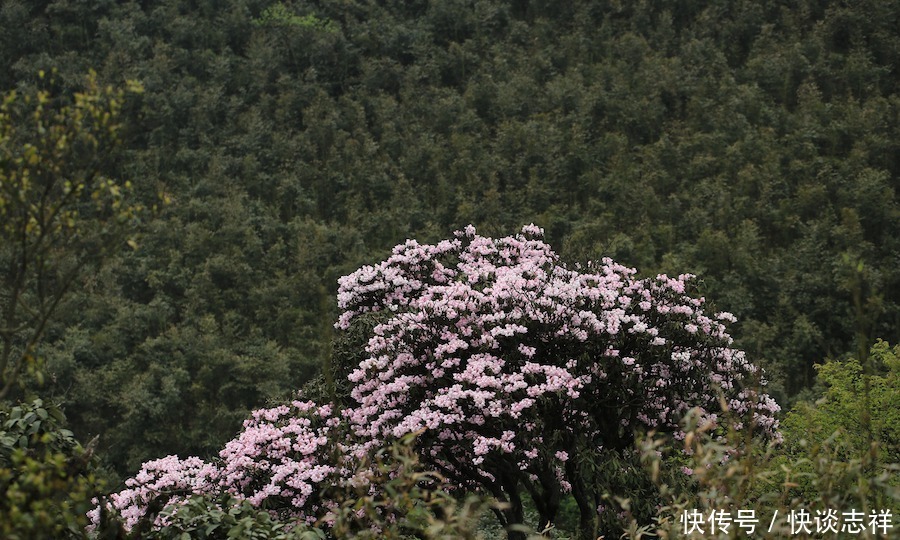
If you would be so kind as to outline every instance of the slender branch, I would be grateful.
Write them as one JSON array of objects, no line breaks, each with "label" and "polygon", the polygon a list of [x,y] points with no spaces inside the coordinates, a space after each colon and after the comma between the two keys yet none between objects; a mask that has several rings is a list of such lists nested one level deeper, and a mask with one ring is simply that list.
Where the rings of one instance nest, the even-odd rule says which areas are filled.
[{"label": "slender branch", "polygon": [[24,330],[28,327],[28,323],[23,323],[16,327],[10,327],[6,328],[0,327],[0,336],[12,336],[19,333]]},{"label": "slender branch", "polygon": [[[16,307],[19,302],[19,297],[24,287],[26,273],[28,268],[27,219],[20,224],[20,230],[16,231],[17,235],[21,232],[19,240],[21,248],[19,261],[16,257],[10,257],[10,265],[8,273],[8,278],[12,286],[12,290],[4,317],[5,325],[10,326],[16,326]],[[5,340],[3,354],[0,358],[0,375],[5,375],[10,360],[12,340],[10,335],[10,340]],[[0,398],[6,394],[2,393]]]},{"label": "slender branch", "polygon": [[[51,305],[41,315],[23,351],[14,364],[14,368],[6,377],[5,385],[0,390],[0,400],[5,399],[16,383],[26,360],[34,351],[39,341],[43,335],[46,325],[59,304],[87,262],[82,258],[68,273],[62,280],[62,284],[55,294]],[[8,365],[6,363],[4,370]]]}]

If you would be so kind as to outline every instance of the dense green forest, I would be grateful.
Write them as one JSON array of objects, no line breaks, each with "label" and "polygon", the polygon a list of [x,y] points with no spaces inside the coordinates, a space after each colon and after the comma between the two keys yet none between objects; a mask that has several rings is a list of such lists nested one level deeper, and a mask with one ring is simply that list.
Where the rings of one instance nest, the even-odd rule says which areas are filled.
[{"label": "dense green forest", "polygon": [[138,82],[143,91],[123,97],[120,145],[97,166],[105,176],[131,181],[131,203],[142,206],[134,249],[120,241],[104,266],[84,274],[48,323],[38,351],[43,377],[26,376],[9,399],[37,395],[63,403],[70,430],[82,441],[99,435],[97,452],[112,478],[129,476],[143,461],[169,454],[211,456],[236,432],[250,409],[291,394],[316,375],[332,353],[338,277],[382,258],[409,237],[434,242],[471,223],[483,234],[502,236],[534,222],[568,262],[611,257],[645,275],[694,273],[707,301],[739,318],[730,333],[771,378],[771,391],[782,405],[817,395],[815,363],[867,350],[875,338],[900,343],[900,3],[888,1],[766,0],[702,1],[384,0],[3,0],[0,11],[0,89],[26,95],[44,89],[66,96],[82,90],[91,69],[102,86]]}]

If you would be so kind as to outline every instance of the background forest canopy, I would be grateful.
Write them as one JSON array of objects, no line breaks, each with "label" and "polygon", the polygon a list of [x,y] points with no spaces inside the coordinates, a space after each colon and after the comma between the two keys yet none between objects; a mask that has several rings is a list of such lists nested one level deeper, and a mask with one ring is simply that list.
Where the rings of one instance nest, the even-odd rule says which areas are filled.
[{"label": "background forest canopy", "polygon": [[127,247],[78,283],[46,328],[36,356],[44,361],[45,382],[27,377],[18,397],[36,393],[64,402],[70,428],[82,440],[101,434],[98,451],[112,474],[129,475],[146,460],[170,454],[212,456],[237,430],[250,409],[290,394],[314,377],[331,354],[338,278],[382,258],[407,237],[431,243],[470,223],[487,236],[506,236],[533,221],[565,261],[613,259],[648,275],[693,273],[714,309],[735,313],[737,345],[768,371],[771,392],[783,406],[812,393],[818,363],[864,349],[877,337],[900,343],[900,33],[900,3],[876,1],[681,1],[659,2],[500,0],[389,1],[149,0],[144,1],[4,0],[0,8],[0,91],[71,93],[81,90],[90,68],[101,85],[138,81],[144,90],[124,100],[118,150],[100,165],[105,176],[131,180],[135,204],[162,207],[140,217],[138,251]]}]

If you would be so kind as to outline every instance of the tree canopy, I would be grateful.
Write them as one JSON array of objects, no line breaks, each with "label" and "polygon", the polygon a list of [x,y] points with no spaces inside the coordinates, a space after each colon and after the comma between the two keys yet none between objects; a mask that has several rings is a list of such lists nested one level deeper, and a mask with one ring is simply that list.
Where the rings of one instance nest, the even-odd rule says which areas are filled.
[{"label": "tree canopy", "polygon": [[[75,92],[68,104],[66,96],[55,95],[44,89],[19,95],[15,90],[4,94],[0,107],[0,269],[0,401],[10,398],[25,371],[41,377],[36,351],[53,316],[64,299],[72,294],[76,284],[111,255],[120,251],[126,242],[136,245],[131,237],[141,208],[126,199],[131,183],[108,177],[120,129],[120,111],[125,95],[125,90],[100,87],[91,74],[84,90]],[[132,83],[130,91],[139,92],[139,86]]]}]

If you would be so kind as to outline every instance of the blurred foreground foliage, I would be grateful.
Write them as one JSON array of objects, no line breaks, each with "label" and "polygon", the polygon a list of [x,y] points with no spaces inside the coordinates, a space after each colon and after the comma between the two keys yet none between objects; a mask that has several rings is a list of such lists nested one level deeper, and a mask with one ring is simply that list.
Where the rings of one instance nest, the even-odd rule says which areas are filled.
[{"label": "blurred foreground foliage", "polygon": [[[801,530],[798,522],[790,523],[788,517],[805,511],[811,531],[818,527],[816,519],[835,511],[838,531],[842,530],[844,512],[862,512],[861,530],[856,538],[891,538],[900,526],[900,442],[895,421],[900,390],[897,368],[900,349],[878,339],[863,362],[855,358],[831,361],[818,367],[820,382],[825,387],[824,394],[813,403],[800,402],[789,412],[782,426],[784,444],[764,448],[751,444],[743,432],[716,433],[712,425],[700,423],[696,417],[687,417],[689,431],[678,456],[662,454],[663,440],[649,435],[641,444],[641,458],[658,488],[658,509],[650,525],[645,519],[633,521],[627,531],[629,539],[657,535],[662,538],[684,538],[685,524],[679,519],[687,512],[697,511],[704,516],[723,511],[735,516],[738,510],[753,511],[759,522],[754,538],[782,538],[796,535]],[[870,525],[870,516],[887,512],[884,529]],[[623,505],[628,510],[644,501],[629,500]]]},{"label": "blurred foreground foliage", "polygon": [[93,470],[96,465],[93,444],[84,449],[75,439],[71,431],[64,428],[65,418],[59,408],[37,400],[12,407],[0,407],[0,537],[11,540],[26,540],[40,538],[84,538],[88,521],[86,512],[96,505],[91,499],[102,491],[102,484],[96,479]]}]

